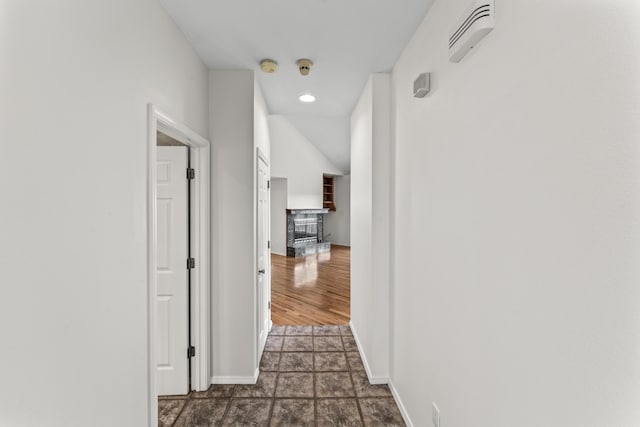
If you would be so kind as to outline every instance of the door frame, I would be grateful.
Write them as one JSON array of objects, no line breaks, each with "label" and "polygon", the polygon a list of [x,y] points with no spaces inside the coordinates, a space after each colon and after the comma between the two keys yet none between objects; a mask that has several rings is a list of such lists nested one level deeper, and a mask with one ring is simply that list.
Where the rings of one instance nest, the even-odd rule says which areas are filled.
[{"label": "door frame", "polygon": [[210,142],[183,124],[175,121],[152,104],[148,104],[147,184],[147,340],[148,362],[148,406],[150,427],[157,427],[156,356],[156,329],[157,315],[156,311],[157,271],[157,165],[157,130],[189,146],[191,167],[197,170],[195,178],[192,182],[191,203],[191,231],[190,248],[192,257],[196,259],[196,267],[191,270],[191,297],[190,301],[191,323],[190,340],[192,345],[196,347],[196,355],[191,358],[191,390],[204,391],[210,386],[209,366],[210,354],[209,344],[210,324],[209,283],[210,249]]},{"label": "door frame", "polygon": [[[255,341],[256,367],[260,362],[260,341],[259,333],[261,320],[259,317],[260,309],[259,292],[258,288],[257,269],[259,253],[258,240],[259,203],[259,162],[262,160],[267,167],[267,179],[269,183],[267,194],[267,212],[269,220],[267,222],[267,240],[270,241],[271,229],[270,206],[271,201],[270,192],[270,164],[269,159],[259,147],[256,147],[255,176],[255,201],[256,205],[255,210],[255,252],[256,279],[255,298],[256,302],[255,309],[255,316],[256,320],[255,325]],[[267,252],[265,280],[267,287],[266,293],[268,301],[271,301],[271,254],[270,249]],[[268,307],[266,307],[269,319],[269,330],[272,326],[271,311]],[[268,337],[269,331],[266,332]]]}]

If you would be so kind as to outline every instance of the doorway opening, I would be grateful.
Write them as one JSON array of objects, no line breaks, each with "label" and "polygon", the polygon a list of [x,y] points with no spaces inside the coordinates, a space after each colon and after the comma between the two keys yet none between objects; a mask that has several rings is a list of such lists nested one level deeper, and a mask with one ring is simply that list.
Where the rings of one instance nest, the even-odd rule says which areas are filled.
[{"label": "doorway opening", "polygon": [[310,206],[299,204],[289,187],[297,184],[290,178],[271,177],[271,233],[272,237],[271,254],[271,316],[274,325],[347,325],[350,321],[350,175],[332,177],[332,207],[326,209],[323,205],[326,194],[325,176],[318,175],[318,201]]},{"label": "doorway opening", "polygon": [[157,399],[159,394],[185,394],[192,390],[199,391],[206,390],[210,384],[209,368],[210,364],[209,333],[210,325],[209,282],[210,208],[209,204],[210,146],[209,142],[187,127],[173,120],[150,104],[148,110],[147,207],[148,365],[148,392],[149,418],[152,426],[157,425]]}]

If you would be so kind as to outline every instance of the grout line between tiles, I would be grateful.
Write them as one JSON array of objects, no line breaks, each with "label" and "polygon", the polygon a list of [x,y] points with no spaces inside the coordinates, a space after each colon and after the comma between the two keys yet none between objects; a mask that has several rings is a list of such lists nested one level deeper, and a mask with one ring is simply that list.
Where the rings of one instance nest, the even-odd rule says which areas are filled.
[{"label": "grout line between tiles", "polygon": [[236,389],[237,385],[233,385],[230,395],[227,402],[225,410],[222,417],[221,417],[220,421],[222,424],[225,420],[227,416],[230,409],[232,403],[232,399],[235,394]]},{"label": "grout line between tiles", "polygon": [[171,425],[172,427],[175,426],[179,419],[182,414],[187,406],[189,402],[190,398],[189,397],[186,399],[184,399],[184,403],[185,402],[180,411]]},{"label": "grout line between tiles", "polygon": [[[269,417],[268,421],[270,426],[272,425],[273,415],[273,413],[275,406],[276,393],[278,386],[280,371],[280,365],[282,357],[282,352],[279,352],[278,359],[278,363],[276,369],[276,373],[274,381],[274,385],[272,394],[271,403],[271,407],[269,413]],[[284,344],[284,340],[283,338],[283,342]]]},{"label": "grout line between tiles", "polygon": [[[273,394],[272,408],[271,409],[269,422],[271,426],[273,416],[273,412],[275,408],[275,405],[276,395],[279,383],[280,368],[282,361],[282,352],[279,353],[277,368],[276,366],[276,375],[274,387]],[[283,346],[284,344],[284,338],[283,340]]]},{"label": "grout line between tiles", "polygon": [[[317,417],[317,403],[316,380],[316,372],[315,367],[316,354],[317,354],[315,350],[315,340],[312,336],[313,352],[313,362],[312,366],[313,372],[312,371],[313,385],[313,394],[314,416],[314,426],[317,426],[318,422]],[[312,327],[312,331],[313,333],[313,329]]]},{"label": "grout line between tiles", "polygon": [[[362,425],[364,426],[364,419],[359,399],[350,365],[349,366],[349,373],[348,373],[353,389],[355,397],[355,399],[358,411]],[[345,353],[345,357],[347,357],[346,351],[346,347],[344,344],[344,336],[341,336],[341,340],[343,344],[343,349]],[[349,362],[347,359],[347,363],[349,364]]]}]

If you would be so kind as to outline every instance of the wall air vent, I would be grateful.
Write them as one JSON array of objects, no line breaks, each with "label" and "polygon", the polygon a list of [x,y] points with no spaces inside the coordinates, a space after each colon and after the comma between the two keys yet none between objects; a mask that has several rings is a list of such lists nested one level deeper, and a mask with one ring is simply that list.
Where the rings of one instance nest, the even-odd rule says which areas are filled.
[{"label": "wall air vent", "polygon": [[458,22],[451,34],[449,40],[449,57],[452,62],[460,62],[464,56],[480,42],[495,26],[495,13],[494,0],[475,0]]}]

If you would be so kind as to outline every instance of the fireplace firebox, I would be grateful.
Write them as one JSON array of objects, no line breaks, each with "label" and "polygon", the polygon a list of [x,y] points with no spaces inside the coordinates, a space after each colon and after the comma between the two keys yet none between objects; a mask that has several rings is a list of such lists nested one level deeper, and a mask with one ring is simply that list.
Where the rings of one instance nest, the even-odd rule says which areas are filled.
[{"label": "fireplace firebox", "polygon": [[323,232],[324,216],[328,211],[328,209],[287,209],[287,256],[294,257],[300,257],[313,254],[326,252],[330,251],[330,242],[323,242]]}]

